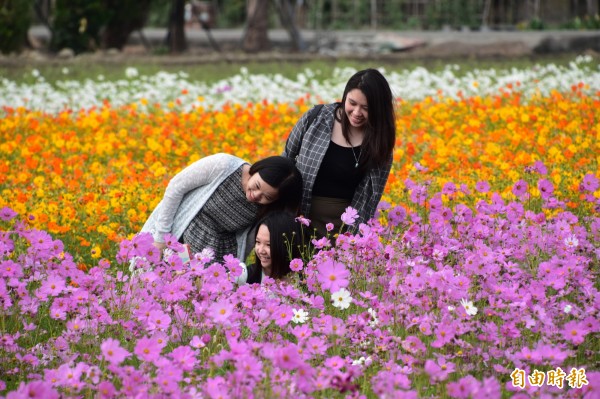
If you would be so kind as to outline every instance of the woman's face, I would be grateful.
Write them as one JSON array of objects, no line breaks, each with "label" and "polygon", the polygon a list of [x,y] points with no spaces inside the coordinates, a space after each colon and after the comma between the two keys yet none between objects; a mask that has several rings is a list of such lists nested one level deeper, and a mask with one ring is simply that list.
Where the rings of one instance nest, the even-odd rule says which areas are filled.
[{"label": "woman's face", "polygon": [[367,124],[368,120],[368,105],[366,97],[360,89],[353,89],[347,93],[347,94],[344,106],[345,112],[350,122],[351,126],[358,128],[362,128]]},{"label": "woman's face", "polygon": [[274,188],[267,183],[263,180],[258,172],[250,176],[246,188],[246,197],[248,201],[265,205],[269,204],[277,200],[278,196],[278,190]]},{"label": "woman's face", "polygon": [[255,246],[255,252],[260,263],[262,267],[265,272],[265,274],[269,275],[271,270],[271,266],[270,235],[269,231],[266,225],[261,225],[258,230],[256,237]]}]

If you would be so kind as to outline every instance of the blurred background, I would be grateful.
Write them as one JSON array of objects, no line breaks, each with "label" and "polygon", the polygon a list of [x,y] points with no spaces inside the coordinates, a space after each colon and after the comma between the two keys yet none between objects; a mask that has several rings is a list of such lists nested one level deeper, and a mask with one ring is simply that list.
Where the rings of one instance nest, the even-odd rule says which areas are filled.
[{"label": "blurred background", "polygon": [[215,0],[209,1],[161,0],[0,0],[0,51],[5,54],[18,53],[32,48],[50,53],[69,52],[76,54],[111,49],[120,51],[129,44],[135,43],[143,46],[144,50],[156,54],[180,54],[190,50],[194,41],[199,39],[208,44],[210,51],[238,50],[250,53],[268,51],[273,48],[273,31],[281,32],[287,45],[284,50],[291,52],[310,52],[326,45],[327,40],[332,40],[329,32],[384,32],[388,34],[387,43],[392,50],[404,50],[421,45],[423,40],[407,39],[403,32],[458,32],[472,34],[490,32],[532,32],[565,30],[594,31],[600,28],[599,8],[600,0],[253,0]]}]

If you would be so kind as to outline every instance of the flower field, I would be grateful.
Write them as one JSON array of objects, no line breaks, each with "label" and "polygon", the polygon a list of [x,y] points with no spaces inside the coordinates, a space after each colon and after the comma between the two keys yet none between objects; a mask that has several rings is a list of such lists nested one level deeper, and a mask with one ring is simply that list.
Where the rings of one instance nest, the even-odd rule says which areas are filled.
[{"label": "flower field", "polygon": [[[339,69],[330,77],[307,69],[294,80],[245,73],[215,83],[189,82],[184,74],[142,75],[128,67],[122,81],[61,82],[49,86],[39,74],[30,86],[0,79],[0,394],[7,398],[110,397],[201,398],[462,398],[600,398],[600,172],[600,68],[590,58],[580,57],[566,67],[546,65],[524,70],[460,71],[452,65],[437,74],[421,69],[384,72],[398,98],[397,137],[393,168],[377,217],[355,235],[337,235],[315,242],[311,255],[293,265],[299,272],[292,283],[236,287],[232,282],[240,271],[238,259],[230,258],[222,265],[201,254],[184,266],[177,256],[160,259],[148,235],[135,235],[161,197],[166,184],[177,171],[200,157],[223,151],[253,161],[282,152],[285,139],[298,117],[314,103],[338,99],[352,70]],[[130,274],[129,263],[136,256],[140,269]]]}]

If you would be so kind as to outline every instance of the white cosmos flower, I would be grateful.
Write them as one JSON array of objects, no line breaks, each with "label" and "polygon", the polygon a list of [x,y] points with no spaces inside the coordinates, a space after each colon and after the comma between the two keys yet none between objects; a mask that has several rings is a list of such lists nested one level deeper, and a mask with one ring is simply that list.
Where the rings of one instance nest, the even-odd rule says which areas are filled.
[{"label": "white cosmos flower", "polygon": [[564,243],[567,247],[571,248],[575,248],[578,246],[579,242],[576,236],[574,235],[570,235],[564,239]]},{"label": "white cosmos flower", "polygon": [[351,293],[344,288],[341,288],[340,290],[332,294],[332,295],[331,299],[334,307],[341,309],[347,309],[352,301]]},{"label": "white cosmos flower", "polygon": [[[307,69],[294,79],[278,74],[249,74],[247,68],[241,68],[239,73],[226,79],[211,83],[193,80],[185,73],[159,72],[153,75],[143,75],[135,67],[127,67],[124,72],[125,79],[114,81],[107,80],[102,76],[84,81],[67,80],[49,84],[37,69],[30,72],[36,81],[29,85],[14,82],[0,77],[0,106],[20,107],[57,114],[66,108],[79,109],[88,109],[102,105],[105,98],[115,107],[136,103],[141,111],[158,104],[166,108],[170,102],[178,102],[178,110],[191,111],[200,104],[195,99],[202,97],[202,106],[207,109],[219,110],[226,104],[260,103],[264,100],[273,104],[290,103],[304,97],[308,91],[314,99],[334,98],[343,91],[348,78],[357,71],[353,68],[335,68],[328,77],[320,71]],[[506,93],[520,92],[525,100],[534,96],[543,96],[555,90],[561,92],[571,92],[571,85],[584,82],[583,93],[596,93],[600,88],[600,71],[594,63],[592,57],[580,56],[566,66],[550,64],[521,69],[479,69],[472,71],[464,71],[457,65],[448,65],[441,71],[432,72],[424,68],[386,70],[385,75],[394,93],[405,93],[405,100],[412,101],[439,95],[455,99],[461,92],[469,96],[495,95],[501,90]],[[142,98],[147,105],[140,104]],[[181,95],[184,89],[188,95]]]},{"label": "white cosmos flower", "polygon": [[565,306],[563,310],[564,312],[568,314],[569,313],[572,311],[572,306],[570,305],[565,305]]},{"label": "white cosmos flower", "polygon": [[471,316],[472,316],[476,315],[478,310],[477,307],[474,306],[472,301],[468,301],[465,299],[461,299],[461,304],[464,308],[467,314]]},{"label": "white cosmos flower", "polygon": [[302,309],[292,309],[294,314],[292,318],[292,321],[297,324],[301,324],[306,322],[308,319],[308,313]]}]

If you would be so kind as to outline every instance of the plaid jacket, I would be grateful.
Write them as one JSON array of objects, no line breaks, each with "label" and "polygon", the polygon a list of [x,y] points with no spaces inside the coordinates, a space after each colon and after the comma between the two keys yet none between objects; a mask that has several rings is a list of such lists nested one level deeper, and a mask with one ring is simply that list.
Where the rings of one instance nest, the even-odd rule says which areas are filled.
[{"label": "plaid jacket", "polygon": [[[305,216],[309,215],[311,205],[312,191],[319,168],[330,143],[334,121],[334,112],[338,104],[334,103],[325,105],[311,125],[307,127],[309,111],[302,116],[292,130],[286,142],[283,156],[296,159],[296,164],[303,177],[303,196],[301,206],[301,213]],[[356,224],[364,223],[374,216],[375,211],[383,193],[392,165],[391,156],[385,168],[373,168],[367,171],[358,186],[354,194],[351,205],[359,214]]]}]

